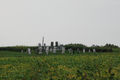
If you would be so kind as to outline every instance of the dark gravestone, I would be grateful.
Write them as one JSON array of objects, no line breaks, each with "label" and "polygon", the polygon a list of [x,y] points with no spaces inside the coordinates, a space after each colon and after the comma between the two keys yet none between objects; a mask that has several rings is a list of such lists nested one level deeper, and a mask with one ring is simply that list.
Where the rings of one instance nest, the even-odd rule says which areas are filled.
[{"label": "dark gravestone", "polygon": [[51,42],[51,47],[53,50],[54,44],[54,42]]},{"label": "dark gravestone", "polygon": [[60,51],[62,51],[63,44],[61,44],[60,47]]},{"label": "dark gravestone", "polygon": [[46,49],[46,44],[44,42],[44,52]]},{"label": "dark gravestone", "polygon": [[41,43],[40,44],[39,42],[38,47],[41,47]]},{"label": "dark gravestone", "polygon": [[58,42],[56,40],[55,45],[55,47],[58,48]]}]

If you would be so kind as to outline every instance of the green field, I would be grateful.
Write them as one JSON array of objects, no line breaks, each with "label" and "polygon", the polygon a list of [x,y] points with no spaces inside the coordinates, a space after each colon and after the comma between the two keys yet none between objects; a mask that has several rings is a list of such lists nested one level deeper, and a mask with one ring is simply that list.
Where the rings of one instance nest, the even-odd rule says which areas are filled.
[{"label": "green field", "polygon": [[74,55],[67,52],[65,54],[57,53],[59,54],[55,54],[49,53],[51,54],[47,55],[45,53],[41,55],[37,55],[32,53],[31,55],[24,53],[16,52],[4,51],[0,51],[0,80],[119,80],[120,78],[120,52],[116,52],[96,53],[79,53],[81,54],[75,53]]}]

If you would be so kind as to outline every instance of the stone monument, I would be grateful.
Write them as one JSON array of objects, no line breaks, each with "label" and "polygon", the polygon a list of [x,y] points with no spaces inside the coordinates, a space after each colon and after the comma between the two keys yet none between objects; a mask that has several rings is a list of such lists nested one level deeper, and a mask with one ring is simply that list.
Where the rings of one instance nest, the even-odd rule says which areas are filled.
[{"label": "stone monument", "polygon": [[47,47],[46,49],[46,53],[48,56],[49,52],[49,47]]},{"label": "stone monument", "polygon": [[30,48],[29,47],[27,51],[29,53],[27,54],[31,54]]},{"label": "stone monument", "polygon": [[85,53],[85,47],[83,50],[83,53]]},{"label": "stone monument", "polygon": [[54,47],[53,52],[55,55],[56,53],[56,47]]},{"label": "stone monument", "polygon": [[62,47],[62,53],[65,53],[65,47]]}]

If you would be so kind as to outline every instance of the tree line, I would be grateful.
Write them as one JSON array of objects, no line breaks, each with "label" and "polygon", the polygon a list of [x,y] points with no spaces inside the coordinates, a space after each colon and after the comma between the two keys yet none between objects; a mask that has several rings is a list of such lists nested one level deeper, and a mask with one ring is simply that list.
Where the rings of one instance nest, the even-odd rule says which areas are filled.
[{"label": "tree line", "polygon": [[115,48],[119,48],[120,47],[113,44],[105,44],[104,46],[94,45],[90,46],[92,47],[87,47],[86,45],[82,44],[71,44],[73,43],[64,45],[66,49],[70,49],[70,48],[74,50],[78,50],[77,49],[81,50],[85,49],[87,51],[91,50],[92,51],[94,49],[96,49],[97,52],[112,52],[113,50],[111,49]]}]

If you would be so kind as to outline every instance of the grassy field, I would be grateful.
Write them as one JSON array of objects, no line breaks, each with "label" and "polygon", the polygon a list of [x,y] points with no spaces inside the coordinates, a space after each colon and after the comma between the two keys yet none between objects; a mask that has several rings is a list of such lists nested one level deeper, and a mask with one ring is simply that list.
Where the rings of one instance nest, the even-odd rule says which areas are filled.
[{"label": "grassy field", "polygon": [[57,53],[59,54],[55,54],[49,53],[51,54],[47,55],[45,53],[41,55],[31,54],[31,55],[24,53],[16,52],[4,51],[0,51],[0,80],[59,80],[57,79],[62,80],[119,80],[120,78],[120,52],[116,52],[96,53],[83,53],[77,54],[79,53],[71,54],[70,55],[67,51],[65,54]]}]

